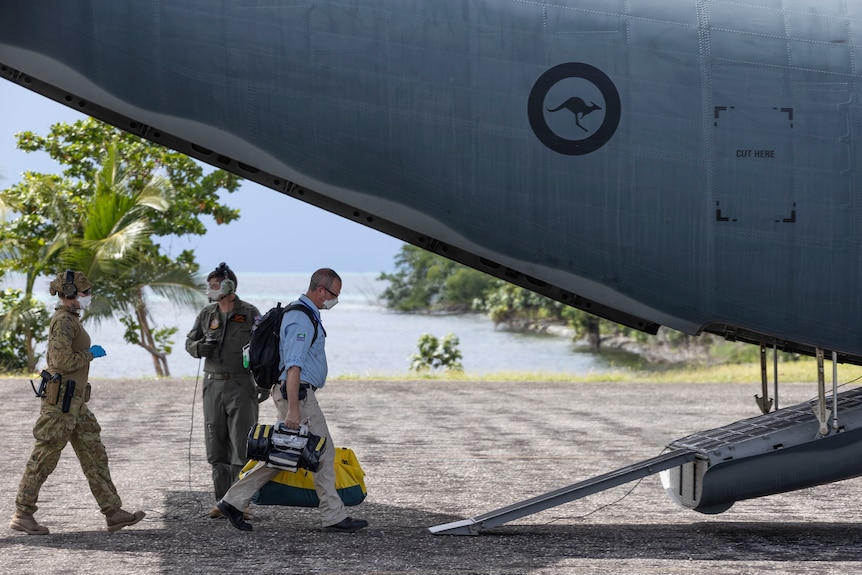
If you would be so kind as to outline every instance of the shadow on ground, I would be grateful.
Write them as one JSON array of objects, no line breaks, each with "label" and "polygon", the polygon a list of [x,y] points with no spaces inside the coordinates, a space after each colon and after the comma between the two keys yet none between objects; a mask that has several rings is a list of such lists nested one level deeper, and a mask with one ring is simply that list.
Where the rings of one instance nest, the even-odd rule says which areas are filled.
[{"label": "shadow on ground", "polygon": [[[37,517],[53,531],[46,537],[29,536],[9,530],[0,533],[0,573],[66,574],[270,572],[324,574],[513,574],[660,573],[673,575],[709,569],[710,575],[738,573],[853,573],[862,568],[860,513],[854,504],[862,495],[858,479],[740,504],[722,515],[706,516],[674,507],[654,478],[562,506],[473,536],[431,535],[428,527],[471,517],[652,456],[676,437],[745,417],[751,407],[733,395],[750,397],[742,386],[514,384],[437,382],[426,385],[401,382],[338,382],[321,395],[337,442],[354,448],[366,472],[369,497],[350,514],[370,520],[370,527],[355,534],[322,532],[317,509],[252,506],[254,532],[235,531],[226,520],[206,517],[213,503],[198,414],[189,414],[189,381],[153,380],[106,383],[92,408],[101,422],[114,478],[127,509],[144,509],[148,516],[141,524],[109,535],[70,448],[43,490]],[[16,486],[32,445],[30,429],[38,408],[32,399],[13,395],[0,426],[7,447],[0,473],[0,512],[12,517]],[[672,399],[674,417],[661,417]],[[142,398],[130,406],[127,397]]]}]

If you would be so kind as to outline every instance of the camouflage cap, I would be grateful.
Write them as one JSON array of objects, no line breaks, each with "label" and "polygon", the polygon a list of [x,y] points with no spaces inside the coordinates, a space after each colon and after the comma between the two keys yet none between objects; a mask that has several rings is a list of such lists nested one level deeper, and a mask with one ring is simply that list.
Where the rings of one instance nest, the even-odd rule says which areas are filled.
[{"label": "camouflage cap", "polygon": [[[92,284],[81,271],[74,271],[74,282],[77,292],[86,292],[92,288]],[[66,272],[61,272],[50,282],[49,290],[51,295],[63,294],[63,286],[66,281]]]}]

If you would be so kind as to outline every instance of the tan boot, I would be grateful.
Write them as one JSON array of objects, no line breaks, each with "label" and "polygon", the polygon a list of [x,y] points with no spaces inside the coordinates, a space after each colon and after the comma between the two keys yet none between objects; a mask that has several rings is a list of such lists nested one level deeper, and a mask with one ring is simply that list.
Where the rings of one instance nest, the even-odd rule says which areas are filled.
[{"label": "tan boot", "polygon": [[107,529],[110,533],[135,524],[142,520],[145,516],[144,511],[136,511],[133,514],[121,509],[112,515],[107,517]]},{"label": "tan boot", "polygon": [[16,511],[10,523],[10,528],[16,530],[24,532],[30,535],[44,535],[49,534],[49,529],[36,521],[33,515]]}]

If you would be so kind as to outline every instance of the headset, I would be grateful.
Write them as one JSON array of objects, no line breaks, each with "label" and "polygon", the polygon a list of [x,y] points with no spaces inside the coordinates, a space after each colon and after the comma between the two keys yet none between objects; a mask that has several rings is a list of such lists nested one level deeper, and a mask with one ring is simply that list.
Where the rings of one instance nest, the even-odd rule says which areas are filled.
[{"label": "headset", "polygon": [[62,290],[63,294],[66,299],[76,299],[78,291],[74,281],[75,276],[75,272],[70,269],[66,269],[65,281],[62,286]]},{"label": "headset", "polygon": [[221,293],[226,296],[233,294],[235,291],[235,284],[232,280],[228,279],[224,279],[221,283]]},{"label": "headset", "polygon": [[231,276],[235,277],[235,275],[225,262],[221,262],[211,275],[220,275],[223,279],[221,283],[221,292],[225,297],[236,292],[236,281],[231,279]]}]

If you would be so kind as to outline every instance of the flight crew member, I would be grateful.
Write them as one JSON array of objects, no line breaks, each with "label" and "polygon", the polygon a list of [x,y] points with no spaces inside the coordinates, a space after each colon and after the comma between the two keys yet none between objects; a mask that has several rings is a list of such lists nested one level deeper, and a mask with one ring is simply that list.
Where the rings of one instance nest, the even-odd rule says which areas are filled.
[{"label": "flight crew member", "polygon": [[[330,309],[337,304],[343,281],[333,270],[326,268],[315,271],[311,278],[308,290],[298,301],[309,308],[317,320],[317,339],[312,337],[316,326],[301,309],[284,312],[280,332],[280,358],[284,366],[277,389],[273,394],[279,417],[289,429],[298,429],[303,422],[311,434],[326,438],[326,448],[321,457],[319,470],[313,474],[316,492],[318,496],[324,530],[340,532],[353,532],[368,526],[368,521],[350,518],[336,489],[334,465],[335,449],[326,421],[316,396],[324,387],[328,369],[325,352],[326,333],[320,321],[319,309]],[[261,462],[231,487],[217,506],[237,530],[252,531],[252,525],[246,522],[240,509],[244,509],[256,492],[281,471],[267,466]],[[300,400],[300,388],[304,391],[304,398]]]},{"label": "flight crew member", "polygon": [[130,513],[122,509],[122,503],[111,478],[106,450],[100,438],[101,427],[86,404],[90,397],[90,386],[88,379],[90,362],[107,354],[100,345],[91,345],[91,340],[80,319],[80,311],[89,305],[91,284],[81,271],[66,270],[50,282],[50,294],[59,296],[59,302],[50,321],[46,356],[48,373],[61,376],[57,381],[52,381],[41,400],[40,414],[32,431],[36,441],[33,451],[26,465],[16,498],[16,512],[10,523],[11,528],[32,535],[46,535],[50,530],[37,522],[34,516],[41,487],[57,466],[62,451],[67,443],[71,442],[91,491],[107,521],[107,530],[113,532],[141,521],[146,514],[142,511]]},{"label": "flight crew member", "polygon": [[[251,330],[260,313],[254,305],[243,301],[236,295],[237,281],[236,275],[224,262],[207,276],[209,303],[198,315],[186,341],[186,350],[192,357],[205,358],[202,394],[207,460],[211,464],[215,501],[220,500],[237,478],[246,461],[246,446],[249,429],[258,422],[259,403],[269,398],[269,391],[257,387],[248,368],[243,366],[243,347],[249,342]],[[212,518],[222,517],[215,505],[208,514]]]}]

